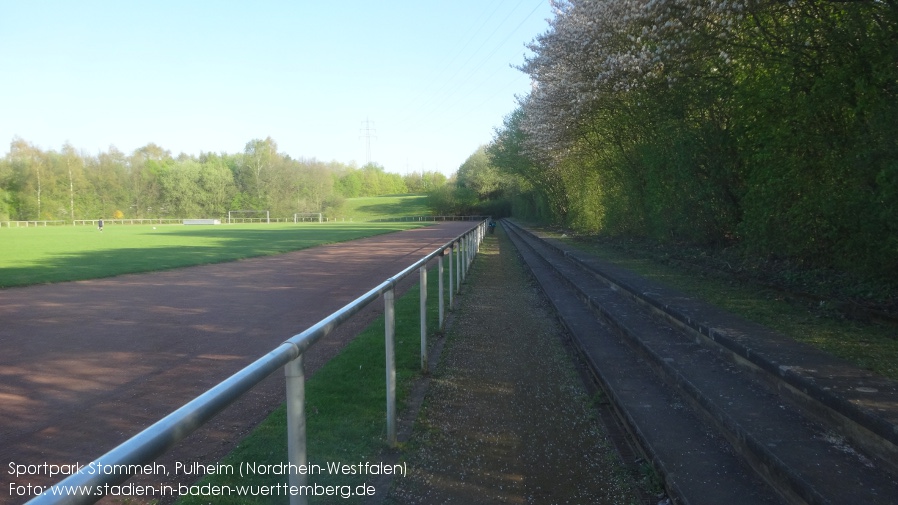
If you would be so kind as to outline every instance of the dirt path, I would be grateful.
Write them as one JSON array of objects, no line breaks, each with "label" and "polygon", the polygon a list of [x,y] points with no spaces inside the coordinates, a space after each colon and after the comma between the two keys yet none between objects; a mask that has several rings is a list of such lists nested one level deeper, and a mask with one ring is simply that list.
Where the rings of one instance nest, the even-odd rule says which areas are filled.
[{"label": "dirt path", "polygon": [[[471,226],[469,222],[450,223],[270,257],[149,274],[130,275],[109,279],[0,290],[0,467],[0,504],[22,503],[28,498],[9,496],[9,483],[47,485],[60,479],[41,474],[15,478],[7,472],[9,464],[86,464],[229,376],[296,333],[307,328]],[[283,400],[284,378],[275,373],[255,390],[171,451],[161,462],[215,461]],[[314,347],[306,357],[306,370],[313,373],[381,310],[376,302],[371,309]]]},{"label": "dirt path", "polygon": [[633,491],[633,480],[621,464],[587,392],[560,337],[565,334],[538,289],[530,281],[507,238],[500,231],[494,236],[488,236],[460,298],[439,364],[433,376],[413,434],[404,453],[410,473],[407,477],[395,477],[387,503],[408,505],[415,504],[569,503],[584,504],[641,503],[641,499]]}]

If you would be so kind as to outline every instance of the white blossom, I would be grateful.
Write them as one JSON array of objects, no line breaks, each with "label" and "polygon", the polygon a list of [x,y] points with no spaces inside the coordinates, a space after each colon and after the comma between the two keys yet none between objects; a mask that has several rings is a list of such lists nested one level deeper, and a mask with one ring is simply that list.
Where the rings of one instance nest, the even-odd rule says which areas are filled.
[{"label": "white blossom", "polygon": [[528,47],[535,53],[519,68],[531,76],[534,83],[533,92],[519,103],[526,111],[522,127],[529,136],[533,154],[551,158],[553,153],[565,152],[577,141],[578,125],[609,98],[659,83],[671,85],[695,63],[706,64],[708,58],[717,58],[712,66],[717,69],[730,63],[727,42],[743,13],[753,0],[552,0],[555,15],[547,32],[537,37]]}]

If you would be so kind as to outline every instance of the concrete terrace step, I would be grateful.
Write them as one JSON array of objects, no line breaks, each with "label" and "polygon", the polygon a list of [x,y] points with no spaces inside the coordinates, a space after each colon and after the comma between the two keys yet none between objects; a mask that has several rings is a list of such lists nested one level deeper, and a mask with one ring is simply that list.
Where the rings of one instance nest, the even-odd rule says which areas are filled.
[{"label": "concrete terrace step", "polygon": [[663,475],[669,492],[683,503],[699,504],[706,503],[744,505],[783,503],[737,456],[725,439],[705,427],[699,418],[684,406],[676,392],[661,381],[643,359],[636,355],[612,329],[595,318],[587,306],[581,303],[574,292],[558,282],[553,269],[519,241],[519,237],[510,233],[513,242],[554,305],[562,321],[578,344],[583,354],[624,423],[654,465]]},{"label": "concrete terrace step", "polygon": [[[767,497],[754,496],[746,503],[761,503],[776,495],[789,503],[898,503],[898,487],[889,456],[891,441],[874,435],[884,428],[874,423],[857,437],[856,419],[889,423],[889,416],[836,395],[850,385],[828,376],[825,401],[821,402],[815,389],[804,384],[810,370],[846,370],[847,365],[769,331],[627,272],[555,243],[538,240],[535,235],[512,225],[510,235],[558,310],[631,429],[665,475],[672,494],[684,503],[737,503],[746,488],[757,489],[758,475],[770,484]],[[713,467],[728,468],[725,489],[734,494],[723,501],[694,478],[719,474],[670,471],[672,467],[692,464],[697,457],[689,452],[693,441],[682,445],[684,424],[698,431],[711,431],[729,442],[729,448],[721,450]],[[636,388],[623,386],[636,375],[660,381],[669,392],[668,411],[645,415],[644,402],[657,406],[659,395],[646,385]],[[610,357],[613,339],[583,315],[587,307],[610,325],[630,349]],[[888,394],[895,385],[855,370],[850,380],[863,380],[864,387]],[[741,476],[725,458],[736,456],[756,471],[754,475]],[[864,441],[863,446],[886,445],[868,454],[845,441],[847,435]],[[847,404],[864,415],[837,410]],[[646,436],[645,431],[664,430],[668,435]],[[664,314],[664,318],[651,317],[652,312]],[[574,295],[585,303],[570,302]],[[744,478],[742,486],[731,483]],[[663,417],[660,428],[655,417]],[[725,324],[708,325],[708,321]]]},{"label": "concrete terrace step", "polygon": [[802,402],[842,435],[878,457],[898,471],[898,382],[883,378],[809,346],[789,339],[763,326],[742,319],[698,299],[688,296],[583,252],[572,249],[559,241],[526,230],[530,235],[541,240],[575,265],[693,333],[707,342],[733,354],[733,359],[753,367],[796,401]]}]

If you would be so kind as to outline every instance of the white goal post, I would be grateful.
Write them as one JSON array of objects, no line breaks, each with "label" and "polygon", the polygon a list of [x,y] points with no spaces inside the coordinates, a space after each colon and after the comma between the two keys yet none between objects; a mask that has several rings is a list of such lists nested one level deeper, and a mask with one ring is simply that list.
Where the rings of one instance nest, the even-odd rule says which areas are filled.
[{"label": "white goal post", "polygon": [[294,213],[293,218],[294,223],[305,222],[316,222],[320,223],[323,222],[323,214],[320,212],[312,212],[310,213]]},{"label": "white goal post", "polygon": [[[270,214],[269,210],[228,210],[228,224],[235,222],[261,222],[270,223]],[[235,217],[242,214],[255,214],[260,216],[256,218],[252,217]],[[263,213],[265,217],[262,217]]]}]

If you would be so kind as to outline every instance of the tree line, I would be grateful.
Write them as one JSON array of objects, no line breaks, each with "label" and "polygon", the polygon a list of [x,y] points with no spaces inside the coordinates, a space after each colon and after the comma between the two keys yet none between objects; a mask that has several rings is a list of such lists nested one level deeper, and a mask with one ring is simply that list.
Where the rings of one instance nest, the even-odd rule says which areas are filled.
[{"label": "tree line", "polygon": [[324,212],[334,217],[340,217],[343,199],[391,194],[422,193],[446,184],[447,177],[438,172],[415,172],[405,175],[390,173],[376,163],[358,167],[337,162],[323,162],[313,159],[294,159],[278,150],[276,142],[270,138],[248,141],[242,154],[204,153],[197,156],[182,154],[175,157],[168,151],[152,143],[126,154],[113,147],[94,155],[84,153],[67,144],[62,149],[45,151],[20,138],[13,139],[8,153],[0,162],[0,220],[67,220],[107,218],[149,218],[224,217],[229,210],[269,210],[272,216],[288,217],[297,212]]},{"label": "tree line", "polygon": [[499,129],[487,150],[490,164],[502,174],[502,195],[519,217],[550,220],[579,230],[717,247],[737,246],[752,254],[787,258],[806,264],[879,274],[898,274],[898,4],[895,0],[782,0],[556,0],[549,29],[530,44],[533,54],[519,68],[533,79],[533,88]]}]

